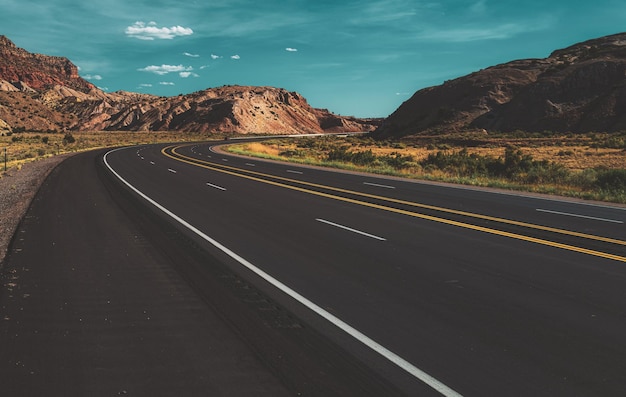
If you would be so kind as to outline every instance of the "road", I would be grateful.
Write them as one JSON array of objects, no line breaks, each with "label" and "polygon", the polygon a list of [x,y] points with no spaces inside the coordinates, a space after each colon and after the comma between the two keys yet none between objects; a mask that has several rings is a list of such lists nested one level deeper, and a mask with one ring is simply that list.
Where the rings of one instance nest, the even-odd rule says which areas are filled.
[{"label": "road", "polygon": [[420,389],[424,379],[403,369],[365,344],[351,340],[350,331],[354,329],[434,379],[432,387],[465,395],[619,395],[626,391],[626,350],[625,227],[626,213],[623,208],[495,193],[347,174],[234,157],[213,151],[207,144],[172,147],[162,151],[156,146],[112,152],[106,160],[128,183],[244,260],[351,327],[349,332],[323,318],[238,263],[234,266],[273,299],[372,366],[408,394]]},{"label": "road", "polygon": [[[626,392],[626,210],[622,207],[561,200],[339,172],[231,156],[215,151],[208,144],[152,145],[111,151],[96,167],[114,176],[109,190],[127,189],[128,197],[117,205],[130,206],[126,212],[131,219],[138,212],[146,214],[139,220],[152,228],[145,242],[148,248],[160,243],[170,262],[216,314],[230,325],[289,391],[313,395],[386,395],[619,396]],[[153,238],[159,228],[173,228],[176,242]]]}]

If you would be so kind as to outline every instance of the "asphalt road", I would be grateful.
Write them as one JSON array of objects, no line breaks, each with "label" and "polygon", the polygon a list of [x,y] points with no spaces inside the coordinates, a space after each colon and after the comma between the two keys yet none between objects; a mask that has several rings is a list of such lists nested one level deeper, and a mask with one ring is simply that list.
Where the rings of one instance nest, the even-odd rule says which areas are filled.
[{"label": "asphalt road", "polygon": [[[67,225],[75,250],[103,254],[103,238],[133,241],[115,225],[129,223],[145,235],[144,256],[164,255],[162,270],[180,276],[204,309],[222,319],[259,361],[269,384],[275,379],[292,392],[313,395],[381,395],[622,396],[626,391],[626,211],[619,207],[564,201],[342,173],[234,157],[212,151],[207,144],[169,147],[149,146],[112,151],[105,158],[110,171],[96,161],[90,168],[98,170],[100,183],[84,181],[86,175],[71,177],[73,195],[90,197],[94,189],[106,190],[123,216],[107,216],[106,224],[98,227],[100,238],[76,244],[95,227],[89,220],[94,207],[81,208],[83,200],[74,199],[70,206],[79,215],[77,224]],[[20,249],[18,239],[7,263],[15,268],[16,259],[32,250]],[[189,343],[209,344],[197,334],[183,338]],[[206,363],[199,363],[189,375],[181,369],[179,376],[194,376]],[[165,295],[153,304],[171,307]],[[176,300],[183,312],[187,305]],[[53,263],[53,255],[43,256]]]}]

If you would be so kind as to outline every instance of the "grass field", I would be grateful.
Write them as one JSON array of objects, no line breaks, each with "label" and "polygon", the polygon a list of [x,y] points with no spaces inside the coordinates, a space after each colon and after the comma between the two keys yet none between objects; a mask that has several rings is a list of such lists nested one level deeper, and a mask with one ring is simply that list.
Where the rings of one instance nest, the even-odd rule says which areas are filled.
[{"label": "grass field", "polygon": [[507,136],[489,137],[469,135],[438,137],[422,137],[413,141],[393,142],[376,141],[367,137],[336,137],[285,139],[231,145],[228,150],[235,153],[301,163],[377,173],[419,179],[442,181],[480,186],[487,186],[554,194],[589,199],[626,203],[626,140],[623,135],[590,134],[585,136],[531,137]]},{"label": "grass field", "polygon": [[223,137],[197,133],[165,132],[83,132],[61,133],[31,133],[26,132],[0,135],[0,171],[4,171],[6,151],[6,169],[19,168],[26,162],[48,157],[59,154],[100,148],[152,143],[171,142],[197,141],[215,139],[219,139]]}]

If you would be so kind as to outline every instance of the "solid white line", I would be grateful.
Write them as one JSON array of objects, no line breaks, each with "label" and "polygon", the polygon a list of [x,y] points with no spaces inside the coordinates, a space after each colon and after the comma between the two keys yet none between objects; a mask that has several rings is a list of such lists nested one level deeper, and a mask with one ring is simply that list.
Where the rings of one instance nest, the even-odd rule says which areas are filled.
[{"label": "solid white line", "polygon": [[328,312],[243,258],[190,224],[140,191],[120,176],[110,165],[107,160],[108,154],[125,148],[120,148],[107,152],[103,157],[105,165],[119,180],[144,199],[191,231],[199,236],[256,274],[275,287],[288,295],[365,345],[419,380],[425,383],[445,397],[462,397],[460,394],[396,354],[365,335],[342,320]]},{"label": "solid white line", "polygon": [[289,173],[299,174],[303,174],[304,173],[300,171],[290,170],[285,171]]},{"label": "solid white line", "polygon": [[173,173],[177,173],[178,172],[170,168],[168,168],[168,171]]},{"label": "solid white line", "polygon": [[625,223],[622,221],[609,219],[594,217],[577,214],[568,213],[556,211],[541,209],[536,209],[536,211],[560,215],[575,217],[588,219],[607,222],[622,224]]},{"label": "solid white line", "polygon": [[220,187],[220,186],[209,183],[206,183],[208,187],[209,186],[220,190],[226,191],[226,188]]},{"label": "solid white line", "polygon": [[364,232],[345,226],[335,223],[322,219],[317,218],[317,221],[346,230],[365,236],[382,241],[386,241],[386,239],[381,237],[377,236]]},{"label": "solid white line", "polygon": [[392,186],[379,184],[367,182],[363,182],[363,184],[372,186],[384,188],[391,189],[396,189],[396,187]]}]

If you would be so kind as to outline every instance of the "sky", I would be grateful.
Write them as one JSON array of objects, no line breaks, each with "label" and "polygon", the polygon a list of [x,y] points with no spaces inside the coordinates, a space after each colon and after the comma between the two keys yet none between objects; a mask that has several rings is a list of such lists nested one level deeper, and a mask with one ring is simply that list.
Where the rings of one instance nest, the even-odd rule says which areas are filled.
[{"label": "sky", "polygon": [[525,0],[263,0],[108,0],[99,2],[83,0],[0,0],[0,33],[30,52],[67,57],[78,66],[82,77],[108,92],[120,90],[170,96],[226,85],[272,86],[299,92],[314,107],[328,109],[337,114],[360,117],[386,117],[418,90],[498,64],[518,59],[546,57],[554,50],[590,39],[626,31],[626,3],[622,0]]}]

